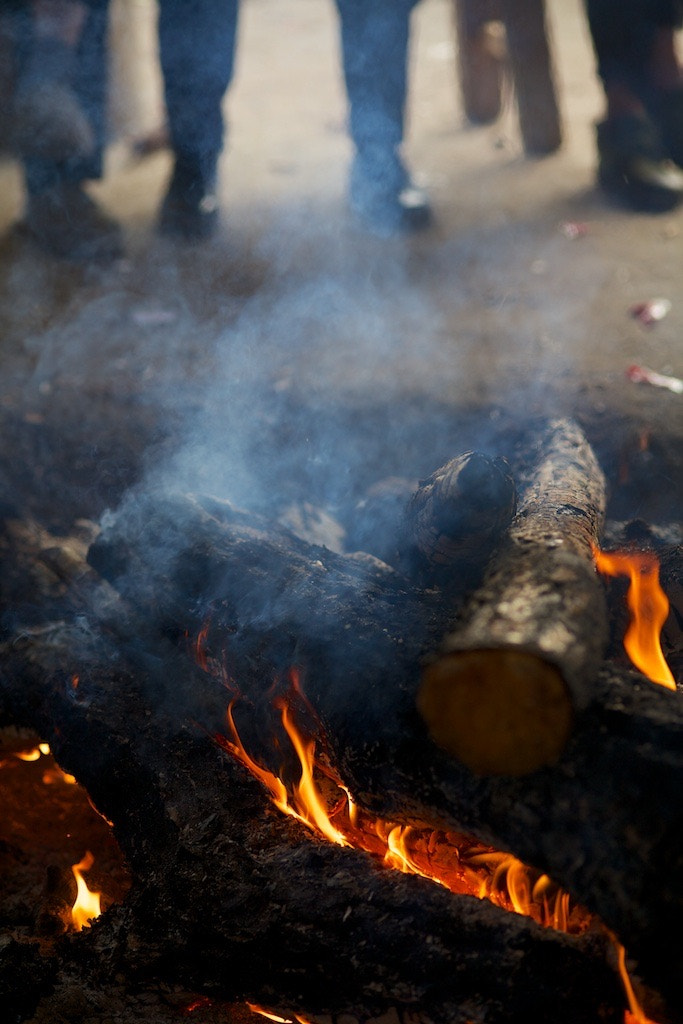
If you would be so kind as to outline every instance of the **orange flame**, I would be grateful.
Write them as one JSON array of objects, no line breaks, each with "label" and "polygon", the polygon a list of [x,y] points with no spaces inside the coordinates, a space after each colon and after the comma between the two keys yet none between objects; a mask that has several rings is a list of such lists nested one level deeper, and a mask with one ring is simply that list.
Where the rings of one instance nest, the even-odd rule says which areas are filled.
[{"label": "orange flame", "polygon": [[[343,786],[337,783],[345,798],[345,831],[341,832],[331,824],[324,800],[315,782],[315,743],[302,738],[285,703],[281,704],[282,721],[301,762],[302,774],[290,797],[282,780],[253,761],[246,751],[236,729],[232,712],[233,701],[228,709],[227,717],[234,741],[218,736],[218,742],[241,761],[268,788],[276,807],[336,842],[380,854],[388,867],[429,878],[454,892],[465,893],[488,899],[501,907],[533,918],[542,925],[566,932],[582,932],[590,925],[591,917],[588,912],[570,904],[570,896],[546,875],[535,871],[511,855],[477,844],[471,845],[465,837],[448,837],[443,833],[399,825],[378,819],[371,823],[365,821]],[[624,948],[613,938],[617,953],[618,965],[629,1007],[625,1012],[624,1024],[655,1024],[644,1013],[637,1000],[626,968]],[[249,1009],[279,1024],[310,1024],[306,1019],[296,1014],[286,1018],[248,1002]],[[372,833],[380,840],[380,849],[368,837]]]},{"label": "orange flame", "polygon": [[[383,821],[367,819],[354,803],[346,786],[315,762],[315,741],[304,739],[294,723],[286,701],[279,699],[282,722],[300,761],[301,777],[290,795],[282,779],[256,763],[246,751],[235,725],[232,700],[226,712],[231,739],[217,735],[217,742],[241,761],[266,788],[277,808],[340,845],[351,846],[381,857],[388,867],[428,878],[455,893],[467,893],[490,901],[503,908],[532,918],[542,925],[559,931],[581,933],[591,926],[591,914],[570,902],[570,896],[547,876],[524,864],[511,855],[474,843],[465,837]],[[627,972],[623,947],[613,938],[617,952],[619,969],[629,1006],[625,1012],[624,1024],[654,1024],[640,1008]],[[314,776],[317,767],[338,786],[343,798],[333,812],[343,823],[343,832],[334,826]],[[295,1014],[287,1019],[254,1004],[247,1004],[252,1011],[280,1024],[310,1024],[305,1018]],[[289,674],[293,692],[306,701],[295,670]]]},{"label": "orange flame", "polygon": [[278,1024],[294,1024],[294,1021],[298,1021],[301,1024],[310,1024],[309,1020],[298,1014],[293,1014],[292,1017],[284,1017],[267,1010],[256,1004],[247,1002],[247,1006],[251,1012],[258,1014]]},{"label": "orange flame", "polygon": [[87,850],[82,860],[76,864],[72,865],[72,871],[77,883],[77,896],[71,912],[74,926],[78,932],[85,927],[89,927],[93,919],[97,918],[101,913],[99,892],[91,892],[86,884],[81,872],[88,871],[94,863],[94,856]]},{"label": "orange flame", "polygon": [[294,787],[291,797],[281,779],[273,773],[257,764],[246,751],[237,731],[233,715],[234,700],[228,708],[227,717],[233,740],[221,740],[223,746],[239,759],[267,789],[276,807],[284,813],[293,816],[313,830],[317,830],[337,845],[349,845],[343,834],[334,827],[313,780],[315,741],[304,742],[292,722],[288,708],[283,704],[281,708],[283,725],[299,757],[301,772],[299,783]]},{"label": "orange flame", "polygon": [[251,1003],[247,1003],[248,1008],[253,1012],[279,1024],[293,1024],[291,1018],[284,1017],[266,1010],[256,1004]]},{"label": "orange flame", "polygon": [[[378,819],[370,819],[359,811],[346,788],[336,778],[340,799],[333,812],[329,811],[314,776],[316,766],[314,741],[304,739],[292,719],[291,711],[285,702],[280,702],[282,722],[299,759],[301,770],[300,780],[289,793],[282,779],[255,762],[247,752],[238,733],[233,714],[234,700],[227,710],[227,720],[232,739],[217,737],[219,743],[242,762],[265,787],[279,810],[298,819],[310,828],[339,845],[352,846],[380,857],[388,867],[408,873],[421,875],[453,891],[488,899],[500,906],[534,918],[539,924],[576,932],[586,930],[590,916],[578,907],[570,905],[569,895],[541,874],[512,856],[472,842],[464,837],[427,829],[420,829]],[[338,827],[330,821],[332,812],[338,822]]]},{"label": "orange flame", "polygon": [[631,620],[623,641],[625,649],[634,665],[654,682],[675,690],[676,684],[662,652],[659,635],[669,613],[669,601],[659,583],[659,562],[655,555],[649,552],[627,553],[603,552],[594,547],[594,557],[598,571],[609,576],[624,575],[631,579],[626,601],[631,613]]}]

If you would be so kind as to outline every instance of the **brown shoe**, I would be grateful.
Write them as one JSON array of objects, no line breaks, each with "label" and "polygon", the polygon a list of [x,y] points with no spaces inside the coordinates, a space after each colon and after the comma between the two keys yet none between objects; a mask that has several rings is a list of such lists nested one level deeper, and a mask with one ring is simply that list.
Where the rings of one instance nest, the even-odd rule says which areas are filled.
[{"label": "brown shoe", "polygon": [[124,255],[120,227],[112,218],[108,217],[86,193],[79,183],[64,183],[39,194],[30,196],[23,224],[24,230],[40,247],[53,256],[78,262],[108,262]]}]

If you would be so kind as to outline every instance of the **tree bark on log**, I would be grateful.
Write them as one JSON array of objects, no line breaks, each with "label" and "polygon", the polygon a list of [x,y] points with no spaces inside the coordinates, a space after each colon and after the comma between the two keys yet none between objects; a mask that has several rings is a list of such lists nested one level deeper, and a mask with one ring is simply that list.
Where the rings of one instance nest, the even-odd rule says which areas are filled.
[{"label": "tree bark on log", "polygon": [[594,566],[592,550],[598,542],[605,521],[605,478],[589,445],[579,428],[568,420],[553,421],[532,459],[515,520],[492,560],[482,585],[460,613],[460,619],[424,672],[418,705],[436,744],[480,774],[523,775],[556,761],[571,734],[573,718],[590,700],[592,682],[603,659],[608,637],[604,592]]},{"label": "tree bark on log", "polygon": [[[681,1010],[678,978],[683,968],[680,948],[665,939],[683,907],[683,818],[679,797],[683,780],[683,711],[679,695],[655,686],[638,673],[599,667],[588,704],[574,719],[570,739],[556,762],[522,778],[478,776],[433,743],[415,707],[425,655],[443,634],[445,612],[428,592],[413,592],[402,577],[374,563],[369,572],[354,560],[307,545],[215,500],[176,496],[142,501],[109,525],[90,549],[90,561],[168,637],[202,636],[201,659],[211,678],[227,680],[246,698],[239,732],[271,769],[278,770],[269,741],[278,725],[272,703],[276,685],[294,665],[301,670],[305,695],[315,712],[315,736],[358,803],[384,819],[441,827],[471,834],[543,871],[604,922],[636,958],[641,972]],[[215,730],[217,718],[204,725]]]}]

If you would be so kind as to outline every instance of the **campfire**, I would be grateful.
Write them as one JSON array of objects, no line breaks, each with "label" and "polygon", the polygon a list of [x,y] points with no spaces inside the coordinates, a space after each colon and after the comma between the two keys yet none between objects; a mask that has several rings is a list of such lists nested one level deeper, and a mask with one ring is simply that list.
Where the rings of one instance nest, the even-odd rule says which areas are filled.
[{"label": "campfire", "polygon": [[[69,537],[53,537],[36,523],[6,521],[3,565],[45,613],[5,639],[0,709],[4,786],[21,794],[9,808],[17,836],[3,835],[0,851],[16,877],[31,826],[21,821],[27,799],[43,818],[58,799],[63,850],[51,839],[47,877],[7,918],[0,946],[0,995],[16,1021],[26,1021],[68,987],[174,985],[175,1009],[192,1020],[212,1006],[305,1023],[342,1017],[455,1024],[674,1021],[682,1017],[680,945],[670,939],[681,905],[681,703],[680,539],[674,532],[607,518],[609,482],[578,423],[557,418],[511,452],[464,451],[418,480],[378,480],[343,522],[308,504],[282,522],[205,494],[139,491],[96,524],[80,522]],[[30,791],[11,782],[22,771],[34,772]]]}]

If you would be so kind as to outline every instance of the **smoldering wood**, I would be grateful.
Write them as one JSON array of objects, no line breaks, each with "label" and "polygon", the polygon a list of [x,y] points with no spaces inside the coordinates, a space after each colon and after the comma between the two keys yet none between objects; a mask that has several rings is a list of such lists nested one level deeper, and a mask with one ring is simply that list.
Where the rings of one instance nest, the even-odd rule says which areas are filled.
[{"label": "smoldering wood", "polygon": [[478,776],[433,743],[415,706],[426,652],[442,636],[444,611],[428,592],[415,593],[401,576],[381,567],[360,573],[356,561],[305,545],[247,514],[211,499],[175,495],[140,501],[105,528],[90,550],[89,560],[169,638],[202,635],[202,659],[216,674],[207,673],[204,686],[219,677],[229,679],[245,698],[239,733],[267,763],[271,744],[262,740],[276,729],[273,696],[278,682],[285,688],[288,668],[298,665],[306,697],[315,713],[309,727],[358,803],[384,819],[443,827],[467,833],[544,871],[613,930],[637,961],[639,970],[665,989],[671,1004],[681,1010],[681,994],[671,987],[683,967],[679,950],[665,941],[671,924],[683,910],[683,879],[680,867],[683,821],[679,797],[683,780],[683,712],[679,695],[657,686],[638,673],[601,663],[594,675],[589,704],[574,716],[570,738],[556,762],[523,777]]},{"label": "smoldering wood", "polygon": [[[680,903],[680,877],[675,856],[681,829],[675,808],[680,765],[670,754],[681,747],[676,703],[656,704],[662,693],[636,673],[614,673],[604,665],[597,677],[594,705],[579,720],[586,735],[552,772],[535,774],[531,788],[502,781],[484,784],[437,756],[414,723],[414,678],[405,666],[416,663],[444,629],[443,610],[428,594],[415,594],[404,578],[371,560],[370,589],[365,588],[366,571],[356,559],[330,558],[330,553],[302,544],[258,518],[205,498],[200,502],[183,496],[166,501],[156,497],[137,509],[111,549],[112,532],[96,557],[111,560],[107,572],[141,609],[133,619],[116,605],[104,629],[116,639],[115,650],[147,674],[145,688],[157,702],[172,702],[180,716],[200,721],[208,728],[222,727],[227,692],[206,674],[188,671],[184,633],[198,632],[210,606],[214,615],[205,642],[205,656],[216,664],[236,667],[235,677],[257,711],[271,701],[265,692],[290,664],[291,652],[306,654],[306,644],[276,643],[284,634],[270,616],[271,592],[267,588],[242,606],[242,589],[249,586],[250,560],[269,578],[269,565],[279,574],[283,592],[320,561],[314,587],[296,616],[285,623],[304,636],[312,608],[335,608],[314,591],[345,581],[346,596],[368,636],[383,633],[383,618],[390,609],[399,630],[390,642],[401,649],[384,675],[346,686],[343,707],[329,710],[329,722],[347,723],[347,747],[324,725],[325,692],[317,692],[327,664],[333,667],[332,653],[312,644],[311,650],[323,655],[303,682],[318,712],[318,739],[327,743],[329,756],[353,791],[372,811],[395,820],[430,821],[471,833],[540,867],[615,928],[631,954],[637,948],[648,973],[666,989],[668,973],[679,969],[657,932],[657,922],[676,916]],[[369,705],[377,720],[387,720],[387,703],[407,727],[401,739],[398,725],[377,745],[350,718],[360,706],[363,719]],[[219,563],[236,596],[235,619],[225,615],[228,603],[206,601],[202,584],[216,578]],[[176,532],[175,546],[185,551],[178,566],[159,559],[159,542],[166,528]],[[419,637],[400,623],[401,605],[408,618],[411,609],[421,610]],[[69,561],[54,556],[56,544],[44,538],[51,568]],[[585,791],[586,836],[574,812]],[[81,610],[104,603],[87,595],[76,603]],[[187,592],[184,566],[190,565],[197,584]],[[141,573],[133,585],[124,578],[127,563]],[[643,870],[656,849],[661,872]],[[155,640],[163,632],[171,642],[161,655]],[[394,677],[400,681],[395,693],[388,692],[384,680]],[[185,549],[193,536],[197,543],[193,557]],[[226,661],[224,636],[228,635],[232,652]],[[614,723],[618,724],[616,744],[609,737]],[[287,563],[293,558],[297,569],[288,576]],[[44,596],[59,606],[64,596]],[[643,691],[635,701],[632,685]],[[297,585],[290,588],[297,606]],[[148,529],[136,533],[139,521]],[[327,625],[335,619],[328,609]],[[571,842],[565,846],[568,824]]]},{"label": "smoldering wood", "polygon": [[448,461],[428,477],[417,482],[394,477],[378,482],[356,507],[348,539],[350,545],[370,552],[401,571],[422,586],[438,586],[446,592],[463,593],[477,581],[501,537],[512,521],[516,507],[516,489],[507,460],[477,451],[468,451]]},{"label": "smoldering wood", "polygon": [[[187,718],[144,698],[155,691],[154,681],[131,675],[106,637],[86,636],[82,627],[57,626],[4,647],[0,720],[13,719],[34,729],[49,742],[60,764],[85,786],[98,809],[110,819],[133,876],[133,886],[122,903],[112,907],[85,932],[58,940],[55,951],[60,971],[83,976],[96,983],[125,973],[130,982],[152,975],[222,998],[247,1000],[289,1013],[350,1013],[363,1020],[394,1007],[420,1021],[489,1022],[537,1021],[618,1021],[623,1013],[623,997],[605,935],[566,936],[470,896],[457,896],[423,879],[387,870],[364,853],[317,840],[301,824],[272,809],[260,784]],[[75,670],[86,685],[75,696],[69,680]]]},{"label": "smoldering wood", "polygon": [[556,760],[571,734],[574,717],[590,700],[592,682],[605,654],[608,632],[604,592],[594,566],[593,551],[603,530],[606,504],[605,479],[597,459],[579,426],[568,419],[552,421],[528,458],[517,515],[490,562],[482,585],[472,594],[425,669],[419,696],[419,708],[436,743],[480,774],[523,775]]}]

